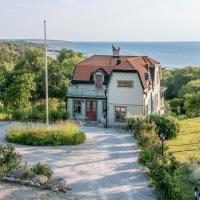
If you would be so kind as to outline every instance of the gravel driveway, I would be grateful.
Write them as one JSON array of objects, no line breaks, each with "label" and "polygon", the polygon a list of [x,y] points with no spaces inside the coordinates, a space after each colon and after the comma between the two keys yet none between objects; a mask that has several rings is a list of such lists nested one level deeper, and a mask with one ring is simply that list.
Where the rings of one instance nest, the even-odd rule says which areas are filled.
[{"label": "gravel driveway", "polygon": [[[47,164],[51,166],[57,176],[61,176],[65,178],[72,189],[71,194],[67,194],[74,197],[78,197],[82,200],[155,200],[155,197],[151,188],[148,187],[148,183],[141,166],[137,162],[138,152],[136,142],[130,134],[121,132],[115,130],[92,127],[86,127],[82,129],[87,134],[87,139],[86,143],[78,146],[66,147],[67,146],[57,147],[34,147],[19,145],[15,145],[17,150],[18,151],[23,154],[25,161],[26,159],[30,165],[39,161]],[[5,138],[6,132],[10,126],[10,122],[0,122],[0,143],[6,144]]]}]

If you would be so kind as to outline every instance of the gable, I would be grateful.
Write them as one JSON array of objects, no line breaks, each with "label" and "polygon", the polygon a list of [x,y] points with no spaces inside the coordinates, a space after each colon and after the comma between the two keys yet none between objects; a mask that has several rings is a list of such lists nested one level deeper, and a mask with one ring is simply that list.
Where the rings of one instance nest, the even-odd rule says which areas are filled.
[{"label": "gable", "polygon": [[[145,73],[148,73],[150,68],[154,68],[156,64],[160,63],[146,56],[121,56],[117,58],[112,56],[102,55],[95,55],[90,57],[79,63],[76,67],[74,71],[73,78],[73,82],[90,82],[92,76],[95,72],[99,70],[102,71],[109,77],[113,71],[124,71],[128,72],[137,71],[141,80],[141,82],[143,86],[143,88],[147,88],[148,84],[148,82],[145,78]],[[146,67],[149,66],[148,68]]]}]

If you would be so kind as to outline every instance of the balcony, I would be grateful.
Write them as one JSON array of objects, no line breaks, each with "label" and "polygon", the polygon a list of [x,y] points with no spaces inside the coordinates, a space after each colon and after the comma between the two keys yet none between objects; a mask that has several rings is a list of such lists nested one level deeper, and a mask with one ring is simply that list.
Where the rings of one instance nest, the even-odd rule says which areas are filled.
[{"label": "balcony", "polygon": [[98,90],[94,87],[84,87],[70,86],[69,88],[68,86],[67,97],[77,97],[94,98],[105,98],[105,86],[102,88],[104,89]]}]

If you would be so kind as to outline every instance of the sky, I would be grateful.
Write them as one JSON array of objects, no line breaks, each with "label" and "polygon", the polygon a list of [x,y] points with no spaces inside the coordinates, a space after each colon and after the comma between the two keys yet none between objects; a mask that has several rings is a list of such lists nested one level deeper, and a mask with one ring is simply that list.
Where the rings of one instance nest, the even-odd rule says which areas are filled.
[{"label": "sky", "polygon": [[43,20],[47,19],[47,35],[48,39],[54,39],[70,41],[200,41],[200,0],[0,0],[0,39],[39,39],[43,38]]}]

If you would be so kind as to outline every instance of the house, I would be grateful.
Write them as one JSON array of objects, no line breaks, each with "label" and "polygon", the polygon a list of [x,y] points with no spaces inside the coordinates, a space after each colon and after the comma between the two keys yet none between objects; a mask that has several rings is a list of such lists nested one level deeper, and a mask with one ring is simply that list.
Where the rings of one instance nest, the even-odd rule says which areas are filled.
[{"label": "house", "polygon": [[77,64],[74,71],[72,83],[67,92],[67,107],[72,119],[91,121],[101,123],[105,123],[109,125],[123,125],[126,114],[131,114],[136,116],[141,115],[147,115],[151,113],[156,113],[160,114],[164,113],[164,98],[162,89],[160,85],[161,73],[161,66],[159,62],[147,56],[128,56],[120,55],[120,48],[113,47],[113,55],[94,55]]}]

